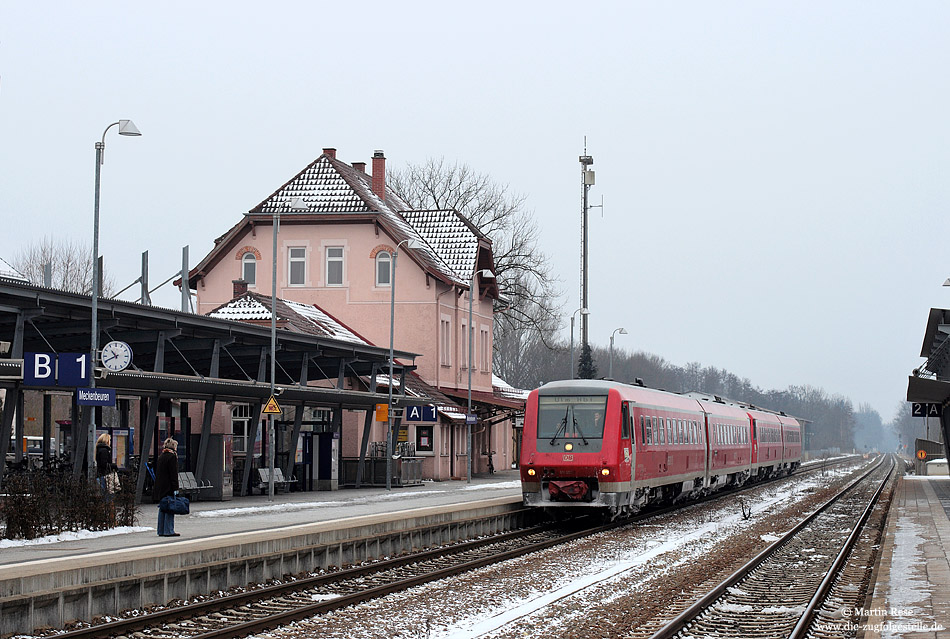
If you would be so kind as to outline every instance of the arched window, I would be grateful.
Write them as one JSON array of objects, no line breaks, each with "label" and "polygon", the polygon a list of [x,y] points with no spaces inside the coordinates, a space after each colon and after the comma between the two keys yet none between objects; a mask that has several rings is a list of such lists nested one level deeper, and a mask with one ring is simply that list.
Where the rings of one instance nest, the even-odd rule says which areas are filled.
[{"label": "arched window", "polygon": [[256,286],[256,259],[254,253],[248,252],[242,256],[242,278],[247,282],[248,286]]},{"label": "arched window", "polygon": [[391,263],[392,259],[390,253],[385,251],[380,251],[376,256],[376,286],[391,286]]}]

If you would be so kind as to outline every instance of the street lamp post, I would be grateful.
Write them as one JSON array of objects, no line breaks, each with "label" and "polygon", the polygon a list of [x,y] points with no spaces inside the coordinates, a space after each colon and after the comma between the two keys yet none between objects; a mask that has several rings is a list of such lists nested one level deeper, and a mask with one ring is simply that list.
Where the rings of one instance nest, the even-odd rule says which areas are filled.
[{"label": "street lamp post", "polygon": [[395,282],[397,259],[399,247],[404,243],[409,248],[415,250],[422,248],[422,243],[414,239],[408,239],[398,242],[392,254],[390,279],[391,297],[391,315],[390,336],[388,401],[386,447],[386,489],[391,491],[392,465],[393,404],[394,368],[394,320],[395,298]]},{"label": "street lamp post", "polygon": [[[100,274],[99,269],[99,220],[100,180],[101,166],[104,161],[105,135],[113,126],[119,126],[119,135],[130,136],[141,136],[140,132],[131,120],[123,119],[111,124],[104,130],[101,141],[95,143],[96,155],[94,212],[93,247],[93,269],[91,293],[91,328],[90,373],[90,388],[96,388],[94,372],[98,347],[98,299],[101,294],[99,287]],[[92,480],[95,476],[94,458],[95,444],[95,408],[90,408],[91,412],[87,434],[87,477]]]},{"label": "street lamp post", "polygon": [[621,327],[613,331],[610,337],[609,362],[609,370],[608,377],[612,379],[613,378],[612,371],[612,359],[613,353],[614,335],[619,332],[622,336],[628,334],[625,328]]},{"label": "street lamp post", "polygon": [[575,310],[572,314],[570,319],[571,329],[570,339],[571,359],[571,373],[570,378],[575,379],[575,369],[574,346],[574,318],[579,311],[583,317],[589,314],[589,310],[582,307]]},{"label": "street lamp post", "polygon": [[472,380],[473,358],[473,340],[474,332],[472,324],[473,322],[473,299],[475,291],[476,279],[480,276],[486,279],[495,279],[495,275],[488,269],[483,269],[473,273],[469,294],[468,343],[468,405],[466,418],[468,450],[468,473],[467,482],[471,484],[473,468],[473,459],[474,455],[473,448],[472,423]]}]

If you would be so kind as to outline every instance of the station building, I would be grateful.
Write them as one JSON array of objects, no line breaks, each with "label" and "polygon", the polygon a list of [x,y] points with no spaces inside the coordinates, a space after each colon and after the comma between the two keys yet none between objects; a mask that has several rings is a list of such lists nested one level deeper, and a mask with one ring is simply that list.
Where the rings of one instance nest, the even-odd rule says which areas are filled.
[{"label": "station building", "polygon": [[[323,325],[364,345],[389,346],[391,332],[394,348],[418,355],[405,380],[392,380],[407,396],[437,408],[435,421],[409,423],[398,409],[393,447],[408,472],[433,481],[466,478],[470,462],[475,474],[489,471],[489,465],[505,468],[517,463],[517,430],[525,396],[492,375],[493,315],[505,303],[494,276],[492,241],[456,210],[414,210],[386,184],[386,156],[379,150],[374,155],[370,174],[365,162],[343,163],[332,148],[325,148],[320,156],[253,208],[215,242],[214,247],[189,274],[188,285],[196,292],[198,313],[268,325],[271,319],[272,278],[276,269],[277,326],[301,328],[318,315]],[[383,452],[388,424],[346,414],[341,426],[341,482],[352,476],[351,461]],[[213,420],[216,429],[232,433],[238,442],[248,420],[248,407],[241,404],[219,408]],[[473,450],[468,449],[466,416],[470,389],[476,423],[472,426]],[[388,393],[389,378],[383,370],[373,383],[372,392]],[[418,460],[419,471],[410,470],[409,459]],[[472,344],[468,344],[470,309],[472,318]],[[273,253],[275,227],[277,231],[277,254]]]}]

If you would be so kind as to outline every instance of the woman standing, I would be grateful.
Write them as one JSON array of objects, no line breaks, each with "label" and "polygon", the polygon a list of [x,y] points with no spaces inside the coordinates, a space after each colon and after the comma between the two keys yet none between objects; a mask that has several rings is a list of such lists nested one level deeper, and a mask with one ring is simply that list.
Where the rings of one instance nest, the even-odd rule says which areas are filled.
[{"label": "woman standing", "polygon": [[106,477],[112,474],[115,469],[112,459],[111,436],[107,433],[103,433],[98,437],[96,445],[95,454],[96,472],[98,481],[103,494],[109,494],[109,488],[106,482]]},{"label": "woman standing", "polygon": [[[155,476],[152,496],[155,503],[160,503],[163,498],[174,494],[178,489],[177,452],[177,441],[170,437],[164,441],[163,450],[156,463]],[[159,508],[157,527],[158,536],[181,536],[174,531],[174,514],[164,512]]]}]

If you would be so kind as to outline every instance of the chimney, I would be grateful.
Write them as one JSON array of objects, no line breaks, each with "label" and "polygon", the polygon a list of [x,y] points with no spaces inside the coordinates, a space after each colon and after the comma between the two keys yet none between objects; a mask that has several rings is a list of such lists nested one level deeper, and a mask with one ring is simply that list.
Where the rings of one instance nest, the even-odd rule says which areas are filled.
[{"label": "chimney", "polygon": [[236,280],[232,280],[233,288],[233,294],[232,299],[235,299],[247,293],[248,289],[248,282],[242,279],[238,279]]},{"label": "chimney", "polygon": [[366,163],[364,162],[356,162],[352,163],[353,168],[363,173],[364,174],[366,174]]},{"label": "chimney", "polygon": [[338,151],[334,148],[323,148],[323,154],[328,156],[332,159],[336,159],[336,151]]},{"label": "chimney", "polygon": [[385,202],[386,198],[385,187],[386,187],[385,164],[385,158],[383,150],[375,150],[372,161],[372,190],[379,198]]}]

